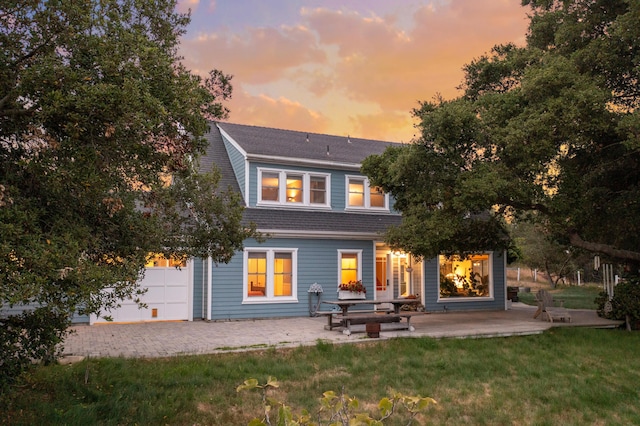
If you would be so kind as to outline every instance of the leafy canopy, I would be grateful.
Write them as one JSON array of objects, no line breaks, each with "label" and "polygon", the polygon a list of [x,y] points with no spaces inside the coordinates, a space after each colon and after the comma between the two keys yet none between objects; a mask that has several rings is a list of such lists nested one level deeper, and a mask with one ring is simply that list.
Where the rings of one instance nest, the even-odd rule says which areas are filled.
[{"label": "leafy canopy", "polygon": [[422,135],[410,145],[393,147],[381,155],[368,157],[362,168],[375,185],[381,186],[397,199],[396,207],[403,213],[403,223],[388,233],[387,238],[392,245],[429,258],[443,252],[461,253],[509,247],[504,221],[535,220],[550,235],[573,246],[628,262],[640,262],[639,241],[640,193],[639,183],[640,139],[639,87],[640,75],[640,2],[636,0],[523,0],[531,10],[526,47],[510,44],[495,46],[490,53],[465,66],[464,94],[456,99],[422,102],[414,112]]},{"label": "leafy canopy", "polygon": [[[214,69],[205,80],[184,69],[176,49],[190,17],[175,12],[175,0],[96,0],[79,2],[70,0],[6,0],[0,5],[0,230],[0,309],[28,304],[41,312],[32,318],[64,318],[57,332],[62,333],[71,312],[94,313],[113,306],[121,299],[139,294],[138,280],[148,254],[160,252],[180,258],[211,255],[216,262],[226,262],[255,230],[241,224],[242,206],[237,196],[217,188],[218,177],[214,171],[198,174],[197,155],[204,151],[208,120],[227,117],[228,111],[221,103],[231,95],[230,76]],[[20,350],[20,344],[2,347],[0,366]],[[20,326],[14,320],[3,332],[20,334]],[[35,355],[34,351],[14,357],[24,361]]]}]

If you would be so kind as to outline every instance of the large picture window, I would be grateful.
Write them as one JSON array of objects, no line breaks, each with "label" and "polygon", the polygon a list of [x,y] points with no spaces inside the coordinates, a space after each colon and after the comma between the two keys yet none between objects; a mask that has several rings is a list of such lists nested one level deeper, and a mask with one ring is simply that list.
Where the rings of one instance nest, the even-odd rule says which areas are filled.
[{"label": "large picture window", "polygon": [[346,199],[346,205],[348,209],[388,209],[388,196],[378,187],[370,187],[368,179],[361,176],[346,176]]},{"label": "large picture window", "polygon": [[245,277],[243,285],[243,303],[282,302],[297,301],[297,249],[245,249],[244,264]]},{"label": "large picture window", "polygon": [[471,255],[465,258],[457,256],[448,257],[443,255],[439,255],[440,285],[440,298],[475,298],[492,297],[493,291],[492,285],[491,255],[486,253]]},{"label": "large picture window", "polygon": [[330,193],[329,195],[330,185],[329,174],[306,172],[262,169],[258,169],[258,180],[259,184],[258,193],[258,204],[275,204],[295,206],[325,207],[329,207]]}]

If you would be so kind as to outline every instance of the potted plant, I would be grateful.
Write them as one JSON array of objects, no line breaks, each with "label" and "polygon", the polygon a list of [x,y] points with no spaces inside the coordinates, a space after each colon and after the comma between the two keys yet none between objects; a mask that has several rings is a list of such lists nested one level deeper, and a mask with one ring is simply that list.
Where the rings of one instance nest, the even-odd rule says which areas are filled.
[{"label": "potted plant", "polygon": [[361,280],[351,281],[347,283],[341,283],[338,287],[338,299],[366,299],[366,289]]}]

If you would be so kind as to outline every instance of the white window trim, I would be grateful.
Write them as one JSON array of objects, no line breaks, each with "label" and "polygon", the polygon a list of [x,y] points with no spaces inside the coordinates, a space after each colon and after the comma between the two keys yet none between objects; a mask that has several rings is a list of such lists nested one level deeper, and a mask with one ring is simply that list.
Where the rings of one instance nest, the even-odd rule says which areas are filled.
[{"label": "white window trim", "polygon": [[437,256],[437,268],[438,296],[437,303],[479,302],[480,301],[495,301],[494,293],[495,281],[493,263],[494,251],[486,251],[484,252],[478,252],[477,254],[489,254],[489,271],[490,275],[489,290],[489,295],[484,297],[448,297],[442,298],[440,294],[440,255]]},{"label": "white window trim", "polygon": [[[270,206],[276,206],[299,207],[325,209],[331,209],[331,181],[329,173],[301,171],[296,170],[274,169],[257,167],[257,205]],[[303,177],[303,201],[299,203],[286,202],[286,179],[287,175],[297,175]],[[262,200],[262,177],[263,173],[271,173],[278,174],[278,188],[279,192],[278,201]],[[325,189],[325,204],[311,203],[310,199],[311,189],[310,181],[311,177],[321,177],[325,179],[326,188]]]},{"label": "white window trim", "polygon": [[362,254],[363,250],[359,249],[338,249],[337,264],[338,265],[337,270],[337,288],[341,284],[342,274],[342,266],[341,262],[343,254],[357,254],[357,280],[362,280]]},{"label": "white window trim", "polygon": [[[297,290],[297,285],[298,269],[297,258],[298,248],[259,248],[245,248],[243,252],[243,297],[242,304],[290,303],[298,303]],[[256,296],[248,297],[248,291],[249,287],[248,280],[248,256],[250,252],[266,253],[266,288],[267,294],[264,296]],[[291,296],[273,296],[274,282],[274,257],[276,252],[281,253],[291,253],[292,259]]]},{"label": "white window trim", "polygon": [[[370,198],[371,190],[369,179],[363,176],[359,175],[345,175],[345,210],[366,210],[385,211],[389,211],[389,194],[384,193],[384,207],[372,207]],[[349,206],[349,184],[350,180],[359,181],[364,181],[364,206]]]}]

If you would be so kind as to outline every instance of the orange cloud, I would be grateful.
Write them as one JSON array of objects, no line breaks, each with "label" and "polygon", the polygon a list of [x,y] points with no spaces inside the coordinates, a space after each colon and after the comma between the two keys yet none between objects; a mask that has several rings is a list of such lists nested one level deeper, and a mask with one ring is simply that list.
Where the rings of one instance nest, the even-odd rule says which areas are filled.
[{"label": "orange cloud", "polygon": [[215,68],[222,69],[225,73],[236,75],[235,82],[239,81],[245,84],[259,84],[279,80],[288,69],[306,64],[319,64],[325,61],[325,53],[316,45],[315,36],[302,26],[290,27],[284,27],[277,28],[250,28],[245,32],[237,34],[232,33],[228,30],[215,34],[200,34],[194,39],[186,39],[182,41],[181,51],[189,65],[201,72]]},{"label": "orange cloud", "polygon": [[[342,9],[316,8],[300,8],[297,23],[275,27],[223,28],[213,32],[203,32],[183,38],[181,49],[187,67],[203,75],[210,69],[216,68],[234,76],[234,98],[230,103],[231,121],[313,132],[340,134],[408,142],[416,133],[410,112],[421,101],[428,101],[438,94],[450,98],[460,95],[456,89],[462,82],[464,65],[487,52],[496,44],[512,42],[523,44],[527,26],[526,9],[520,6],[520,0],[450,0],[430,3],[418,7],[410,14],[365,15],[348,9],[348,1]],[[184,0],[180,5],[197,4],[198,0]]]},{"label": "orange cloud", "polygon": [[245,92],[235,93],[229,105],[232,112],[229,121],[237,123],[311,132],[318,133],[325,133],[329,132],[330,119],[322,113],[314,111],[298,103],[285,98],[274,99],[265,95],[253,96]]}]

